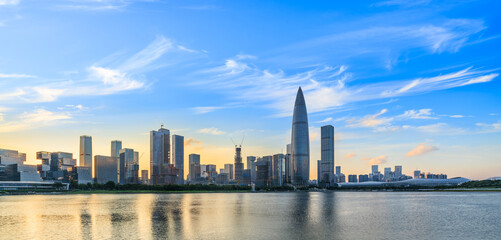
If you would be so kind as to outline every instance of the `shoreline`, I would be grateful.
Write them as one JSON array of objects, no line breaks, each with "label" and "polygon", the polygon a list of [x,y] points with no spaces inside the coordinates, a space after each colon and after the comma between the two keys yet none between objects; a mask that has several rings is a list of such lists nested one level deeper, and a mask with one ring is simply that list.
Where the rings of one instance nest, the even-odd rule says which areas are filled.
[{"label": "shoreline", "polygon": [[87,190],[65,191],[0,191],[0,196],[36,195],[65,195],[88,194],[189,194],[212,193],[287,193],[332,192],[501,192],[501,188],[484,188],[486,189],[478,188],[466,189],[404,189],[400,190],[370,189],[358,190],[354,189],[348,190],[326,190],[294,191],[253,191],[247,190],[215,191],[205,190],[171,191],[160,191],[138,190]]}]

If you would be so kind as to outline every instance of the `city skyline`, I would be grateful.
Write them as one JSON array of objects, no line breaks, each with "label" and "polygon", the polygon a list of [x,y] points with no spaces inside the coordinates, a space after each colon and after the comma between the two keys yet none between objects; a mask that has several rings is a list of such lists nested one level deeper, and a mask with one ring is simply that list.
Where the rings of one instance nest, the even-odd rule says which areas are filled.
[{"label": "city skyline", "polygon": [[[140,153],[140,169],[149,169],[149,132],[163,124],[174,135],[184,136],[184,174],[186,179],[189,154],[200,154],[202,163],[216,164],[220,169],[226,163],[233,163],[235,151],[231,139],[246,136],[242,148],[242,160],[249,156],[270,156],[285,152],[291,136],[290,127],[295,94],[299,85],[304,89],[310,126],[310,179],[317,179],[317,162],[320,158],[320,126],[331,125],[335,127],[335,166],[343,166],[343,173],[365,174],[373,163],[382,166],[402,165],[409,176],[415,169],[476,179],[499,176],[501,155],[497,144],[501,139],[501,112],[499,88],[499,57],[494,50],[500,43],[499,15],[489,10],[499,3],[489,1],[448,4],[424,1],[411,5],[398,1],[366,2],[360,6],[324,2],[314,7],[302,4],[212,2],[202,6],[197,2],[128,1],[60,2],[41,7],[40,3],[24,1],[8,1],[0,6],[0,34],[11,37],[0,39],[0,148],[17,150],[27,154],[27,163],[34,164],[36,151],[69,152],[80,161],[78,136],[92,135],[92,155],[110,156],[110,141],[119,139],[123,145]],[[269,21],[269,14],[287,19]],[[160,4],[168,15],[155,11]]]}]

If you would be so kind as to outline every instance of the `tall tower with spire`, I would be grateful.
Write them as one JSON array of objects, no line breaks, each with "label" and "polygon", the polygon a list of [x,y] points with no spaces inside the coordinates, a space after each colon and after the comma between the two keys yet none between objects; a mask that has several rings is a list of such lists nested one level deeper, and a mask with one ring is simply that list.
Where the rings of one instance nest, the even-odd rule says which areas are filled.
[{"label": "tall tower with spire", "polygon": [[291,151],[292,183],[294,185],[303,186],[308,185],[309,177],[310,156],[309,137],[309,133],[307,111],[304,96],[301,87],[299,87],[296,98],[294,108],[293,115],[292,128],[291,147]]}]

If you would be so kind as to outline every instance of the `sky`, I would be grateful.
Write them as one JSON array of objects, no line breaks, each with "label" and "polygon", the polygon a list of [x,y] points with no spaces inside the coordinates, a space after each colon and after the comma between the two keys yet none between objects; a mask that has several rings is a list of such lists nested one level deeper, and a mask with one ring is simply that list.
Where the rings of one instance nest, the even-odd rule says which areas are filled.
[{"label": "sky", "polygon": [[68,0],[0,0],[0,147],[27,153],[28,163],[36,164],[35,151],[70,151],[78,159],[79,135],[92,135],[94,155],[110,155],[111,140],[123,140],[123,146],[140,152],[140,169],[149,169],[149,131],[164,127],[185,138],[185,167],[190,153],[200,154],[202,164],[216,164],[218,169],[234,161],[234,143],[243,145],[242,156],[264,156],[285,152],[290,139],[294,99],[299,85],[303,89],[307,106],[310,131],[310,179],[316,179],[317,161],[320,157],[320,126],[331,124],[335,127],[335,162],[345,175],[369,173],[371,164],[379,164],[380,168],[402,165],[404,174],[412,175],[414,170],[480,179],[501,175],[501,91],[500,76],[501,18],[499,1],[444,1],[420,0],[356,1],[241,1]]}]

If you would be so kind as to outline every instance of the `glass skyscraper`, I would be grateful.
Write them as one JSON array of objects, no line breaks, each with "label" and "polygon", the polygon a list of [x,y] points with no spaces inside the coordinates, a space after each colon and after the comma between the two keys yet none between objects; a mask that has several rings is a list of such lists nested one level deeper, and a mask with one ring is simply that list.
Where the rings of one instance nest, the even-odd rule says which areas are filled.
[{"label": "glass skyscraper", "polygon": [[179,135],[172,135],[172,151],[173,159],[175,166],[179,171],[178,182],[178,184],[184,184],[184,137]]},{"label": "glass skyscraper", "polygon": [[87,136],[83,135],[85,136],[80,136],[80,147],[79,164],[80,166],[84,166],[92,168],[92,138],[91,136]]},{"label": "glass skyscraper", "polygon": [[118,158],[119,156],[120,151],[122,148],[122,142],[118,140],[115,140],[111,142],[111,157],[115,157]]},{"label": "glass skyscraper", "polygon": [[94,155],[94,176],[97,182],[98,183],[103,184],[109,182],[107,181],[112,181],[116,183],[118,178],[117,175],[118,159],[117,157],[113,157],[96,155],[95,157]]},{"label": "glass skyscraper", "polygon": [[334,127],[331,125],[321,126],[321,149],[320,176],[318,176],[319,183],[326,184],[331,184],[333,180],[334,168]]},{"label": "glass skyscraper", "polygon": [[157,131],[151,131],[150,134],[150,184],[159,184],[163,183],[162,178],[162,170],[164,170],[164,166],[168,166],[170,163],[170,131],[162,127]]},{"label": "glass skyscraper", "polygon": [[291,162],[293,175],[292,180],[292,184],[297,185],[303,186],[308,185],[309,177],[310,154],[309,139],[309,135],[307,111],[304,96],[301,87],[299,87],[296,98],[294,107],[293,116],[292,126],[291,149]]}]

